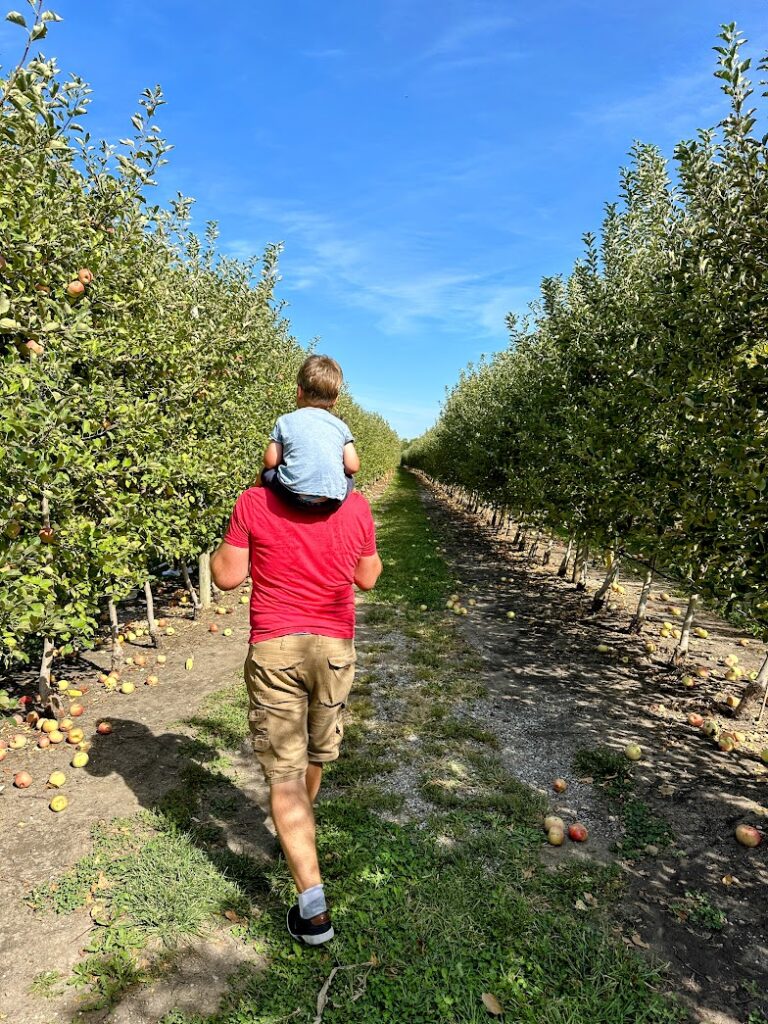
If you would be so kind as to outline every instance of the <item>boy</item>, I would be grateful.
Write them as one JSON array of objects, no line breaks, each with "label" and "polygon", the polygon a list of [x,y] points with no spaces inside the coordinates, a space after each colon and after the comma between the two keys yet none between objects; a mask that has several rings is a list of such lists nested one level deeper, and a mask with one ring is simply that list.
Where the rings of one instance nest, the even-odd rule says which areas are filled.
[{"label": "boy", "polygon": [[297,410],[278,418],[264,456],[263,483],[292,504],[338,508],[354,487],[354,474],[359,471],[360,463],[348,425],[329,411],[335,406],[343,381],[343,375],[339,364],[328,356],[312,355],[303,362],[297,377]]}]

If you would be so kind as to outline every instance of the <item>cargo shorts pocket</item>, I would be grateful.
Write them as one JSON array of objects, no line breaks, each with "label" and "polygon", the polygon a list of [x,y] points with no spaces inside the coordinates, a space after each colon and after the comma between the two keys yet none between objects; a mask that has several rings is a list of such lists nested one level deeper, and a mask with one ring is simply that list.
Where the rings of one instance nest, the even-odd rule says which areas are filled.
[{"label": "cargo shorts pocket", "polygon": [[265,709],[260,707],[252,707],[248,713],[248,719],[252,748],[255,753],[262,753],[269,749],[270,743],[268,732],[268,728],[267,713]]},{"label": "cargo shorts pocket", "polygon": [[320,686],[318,696],[319,703],[327,707],[336,707],[340,711],[346,706],[354,679],[356,663],[356,655],[352,654],[327,658],[328,669]]}]

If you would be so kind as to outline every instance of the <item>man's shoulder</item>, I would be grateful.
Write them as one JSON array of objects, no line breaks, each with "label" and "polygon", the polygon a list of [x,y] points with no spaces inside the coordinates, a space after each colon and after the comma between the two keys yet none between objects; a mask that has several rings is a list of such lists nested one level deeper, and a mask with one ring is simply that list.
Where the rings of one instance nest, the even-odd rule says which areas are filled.
[{"label": "man's shoulder", "polygon": [[345,501],[342,508],[348,508],[352,514],[358,517],[367,519],[372,518],[372,514],[369,502],[359,491],[354,490]]}]

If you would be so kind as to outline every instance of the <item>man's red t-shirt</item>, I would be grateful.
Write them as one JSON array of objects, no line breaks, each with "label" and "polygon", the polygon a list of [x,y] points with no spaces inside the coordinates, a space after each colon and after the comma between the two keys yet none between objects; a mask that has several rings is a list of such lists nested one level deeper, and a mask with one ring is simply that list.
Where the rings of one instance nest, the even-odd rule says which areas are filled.
[{"label": "man's red t-shirt", "polygon": [[252,586],[250,608],[251,644],[292,633],[305,632],[339,638],[353,638],[355,625],[354,572],[360,558],[376,554],[375,527],[368,502],[357,492],[353,492],[336,511],[329,513],[290,507],[266,487],[246,489],[237,500],[224,541],[233,546],[249,549]]}]

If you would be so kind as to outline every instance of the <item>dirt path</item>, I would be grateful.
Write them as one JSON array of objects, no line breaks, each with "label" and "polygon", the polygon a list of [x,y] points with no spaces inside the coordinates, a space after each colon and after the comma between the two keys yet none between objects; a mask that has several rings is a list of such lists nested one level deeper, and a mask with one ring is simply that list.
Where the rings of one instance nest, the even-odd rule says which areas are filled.
[{"label": "dirt path", "polygon": [[[0,1019],[20,1024],[70,1024],[78,1004],[75,995],[46,1003],[30,994],[30,982],[38,971],[59,971],[67,977],[81,956],[91,924],[87,909],[60,916],[46,915],[44,921],[29,908],[24,899],[38,885],[60,875],[91,850],[91,827],[153,806],[167,791],[178,785],[183,756],[180,748],[192,731],[183,721],[191,719],[206,696],[232,682],[240,672],[248,637],[248,612],[236,592],[222,597],[218,606],[229,609],[227,616],[205,611],[197,622],[190,621],[190,611],[178,605],[161,610],[175,632],[161,641],[167,664],[154,668],[155,653],[146,646],[147,666],[141,669],[124,666],[120,678],[136,681],[135,693],[108,692],[97,682],[98,668],[81,665],[66,674],[73,685],[89,687],[81,700],[87,709],[78,722],[93,745],[88,766],[78,770],[68,766],[74,749],[65,743],[42,751],[33,746],[36,735],[30,731],[28,748],[10,753],[0,767],[0,834],[3,843],[0,876],[5,901],[0,919],[0,964],[4,965],[0,993]],[[246,755],[234,761],[243,808],[227,840],[231,849],[260,858],[272,852],[274,839],[265,826],[266,788]],[[206,975],[194,986],[194,956],[188,957],[184,985],[191,1009],[200,1005],[200,992],[211,985],[210,966],[217,942],[205,947]],[[63,814],[52,814],[47,805],[54,792],[44,784],[56,768],[68,775],[64,791],[71,803]],[[158,1019],[145,1010],[146,993],[139,993],[140,1010],[127,1001],[120,1009],[120,1022]],[[34,778],[31,788],[21,791],[13,787],[13,775],[23,768]],[[114,726],[111,736],[96,735],[95,725],[106,718]],[[150,670],[159,674],[160,684],[150,688],[142,683]],[[93,654],[94,663],[108,668],[107,650]],[[126,655],[142,652],[146,641],[126,645]],[[231,965],[237,963],[236,950],[227,947],[225,959]],[[217,635],[207,632],[211,622],[221,625]],[[195,660],[191,671],[184,667],[189,656]],[[224,627],[232,629],[232,636],[223,637]],[[4,735],[23,731],[6,728]],[[146,1007],[164,1005],[159,999]]]},{"label": "dirt path", "polygon": [[[708,666],[711,678],[691,692],[681,687],[678,673],[667,670],[664,640],[651,658],[644,653],[642,642],[625,631],[640,585],[626,580],[626,604],[593,621],[585,619],[590,597],[601,580],[594,566],[585,595],[555,574],[563,553],[556,546],[549,567],[527,565],[524,555],[512,550],[512,538],[497,536],[485,522],[428,488],[422,493],[426,509],[441,534],[445,554],[462,584],[457,589],[469,614],[459,620],[464,636],[486,663],[493,729],[502,737],[506,762],[516,776],[547,793],[565,818],[577,817],[591,828],[591,855],[617,858],[628,876],[630,900],[622,910],[628,928],[670,967],[698,1020],[710,1024],[743,1024],[747,997],[766,990],[768,979],[768,843],[753,851],[736,844],[733,830],[739,822],[768,825],[768,777],[754,751],[768,744],[765,736],[750,735],[744,749],[725,754],[685,721],[690,711],[709,712],[715,694],[725,691],[723,656],[737,651],[746,670],[758,667],[759,651],[737,647],[734,629],[710,615],[700,617],[711,636],[693,645],[694,664]],[[573,758],[578,750],[608,747],[620,752],[629,741],[639,741],[645,754],[634,770],[636,794],[647,810],[647,820],[666,819],[671,829],[672,842],[665,848],[653,847],[631,861],[611,849],[623,838],[622,821],[602,790],[573,771]],[[654,601],[646,631],[654,636],[669,612]],[[571,783],[561,803],[552,793],[551,780],[562,775]],[[723,912],[728,922],[721,931],[706,927],[708,910]],[[608,654],[597,652],[598,643],[609,646]]]}]

